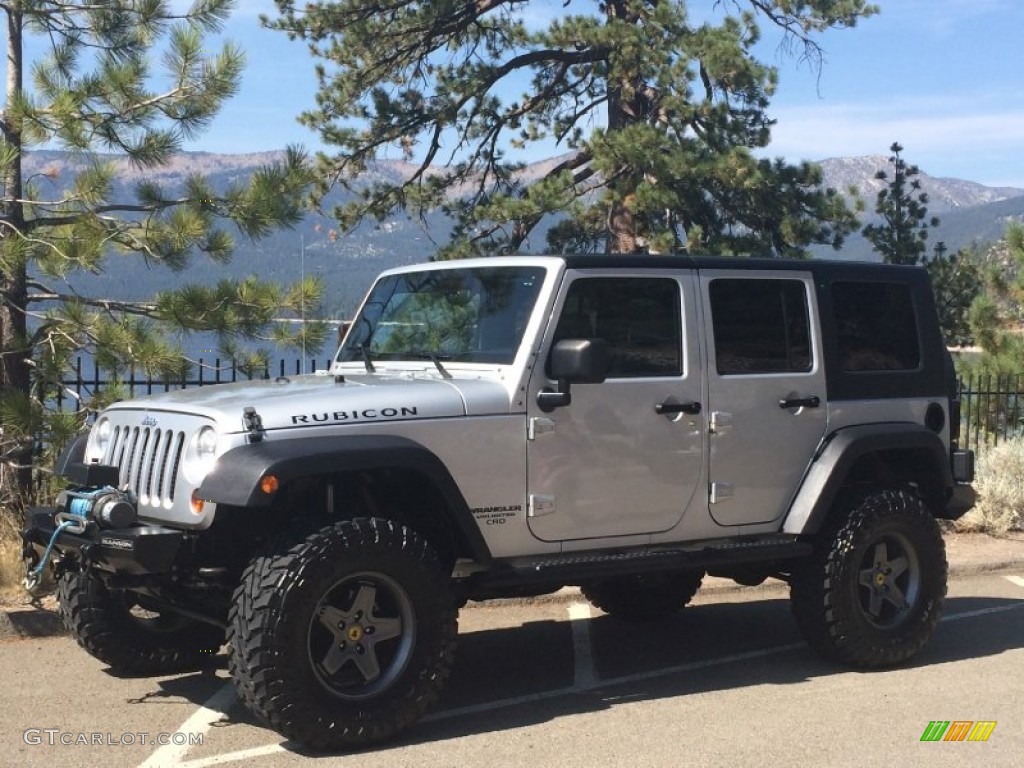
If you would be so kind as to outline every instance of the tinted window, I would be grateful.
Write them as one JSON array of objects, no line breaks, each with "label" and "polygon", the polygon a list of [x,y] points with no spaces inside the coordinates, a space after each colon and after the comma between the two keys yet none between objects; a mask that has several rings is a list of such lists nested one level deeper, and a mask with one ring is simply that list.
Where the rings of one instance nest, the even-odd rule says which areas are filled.
[{"label": "tinted window", "polygon": [[835,282],[832,291],[837,337],[839,363],[842,370],[852,372],[860,371],[913,370],[918,368],[920,363],[920,350],[914,310],[909,285],[896,283],[857,282]]},{"label": "tinted window", "polygon": [[568,338],[602,338],[609,344],[610,369],[608,377],[633,377],[667,375],[681,375],[681,311],[679,285],[673,280],[654,278],[588,278],[577,280],[570,286],[555,334],[555,341]]},{"label": "tinted window", "polygon": [[720,375],[733,375],[763,373],[808,372],[813,366],[805,285],[798,280],[718,279],[710,283],[710,294],[717,370]]}]

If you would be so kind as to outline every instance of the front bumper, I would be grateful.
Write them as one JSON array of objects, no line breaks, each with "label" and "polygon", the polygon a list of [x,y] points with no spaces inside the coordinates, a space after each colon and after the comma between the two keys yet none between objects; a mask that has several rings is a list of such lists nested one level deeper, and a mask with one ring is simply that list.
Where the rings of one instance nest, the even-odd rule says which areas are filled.
[{"label": "front bumper", "polygon": [[[184,531],[159,526],[139,524],[117,529],[100,528],[96,521],[90,520],[83,533],[61,532],[53,546],[62,556],[74,558],[83,566],[96,568],[113,573],[137,575],[166,573],[170,570],[177,557],[184,538]],[[29,509],[22,539],[28,545],[48,546],[57,527],[54,516],[58,510],[48,507],[37,507]]]}]

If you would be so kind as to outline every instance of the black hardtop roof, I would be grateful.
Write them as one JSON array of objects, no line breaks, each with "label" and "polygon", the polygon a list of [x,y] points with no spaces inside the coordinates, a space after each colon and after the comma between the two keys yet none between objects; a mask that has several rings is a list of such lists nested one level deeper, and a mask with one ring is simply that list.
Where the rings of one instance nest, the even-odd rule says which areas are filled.
[{"label": "black hardtop roof", "polygon": [[714,257],[679,255],[613,254],[572,254],[561,256],[569,269],[650,269],[772,271],[795,271],[812,272],[816,276],[836,278],[878,280],[894,279],[907,280],[924,279],[927,273],[923,267],[893,265],[862,261],[814,259],[803,260],[795,259],[730,257]]}]

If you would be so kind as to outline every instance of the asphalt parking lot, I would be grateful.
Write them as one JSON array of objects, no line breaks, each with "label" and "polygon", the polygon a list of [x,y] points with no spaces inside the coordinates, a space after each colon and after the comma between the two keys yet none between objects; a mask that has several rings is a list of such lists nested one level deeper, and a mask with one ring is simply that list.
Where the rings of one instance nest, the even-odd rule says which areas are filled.
[{"label": "asphalt parking lot", "polygon": [[[364,752],[315,758],[323,765],[397,766],[794,765],[1019,765],[1024,749],[1024,571],[962,575],[952,580],[943,620],[927,649],[908,667],[882,672],[856,673],[821,662],[799,639],[783,588],[707,592],[680,614],[654,623],[632,624],[612,619],[574,599],[536,603],[468,606],[461,614],[458,662],[441,705],[395,743]],[[0,727],[6,751],[2,764],[24,766],[179,766],[250,765],[263,768],[308,764],[311,759],[253,720],[236,701],[223,666],[201,674],[135,679],[118,678],[64,636],[0,641]],[[986,742],[920,742],[924,730],[933,721],[996,721]]]}]

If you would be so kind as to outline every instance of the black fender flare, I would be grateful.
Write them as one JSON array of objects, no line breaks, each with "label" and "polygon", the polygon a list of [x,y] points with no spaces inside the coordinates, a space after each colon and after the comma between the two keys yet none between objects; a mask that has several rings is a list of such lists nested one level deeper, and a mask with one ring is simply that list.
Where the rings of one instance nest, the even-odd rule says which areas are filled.
[{"label": "black fender flare", "polygon": [[269,507],[275,497],[260,490],[260,479],[267,474],[274,475],[282,488],[293,480],[341,472],[380,469],[404,469],[418,472],[431,481],[444,500],[452,522],[479,562],[490,561],[490,552],[460,489],[445,465],[433,452],[417,442],[398,436],[353,435],[341,437],[320,437],[252,443],[231,449],[220,456],[197,490],[198,497],[212,503],[251,508]]},{"label": "black fender flare", "polygon": [[933,479],[949,490],[954,484],[950,463],[945,446],[940,436],[922,425],[910,423],[881,423],[843,428],[833,433],[824,441],[793,500],[781,531],[790,534],[812,534],[819,531],[850,470],[859,459],[870,454],[900,451],[922,451],[928,458],[928,468],[933,474]]}]

